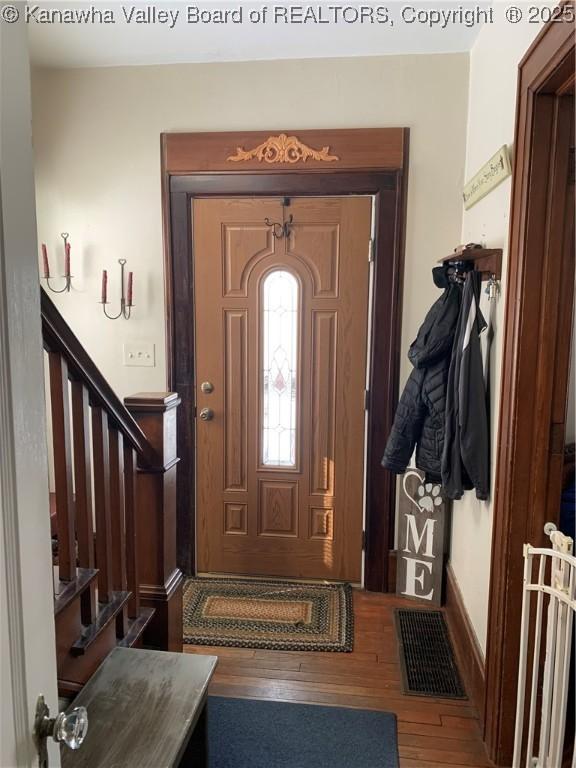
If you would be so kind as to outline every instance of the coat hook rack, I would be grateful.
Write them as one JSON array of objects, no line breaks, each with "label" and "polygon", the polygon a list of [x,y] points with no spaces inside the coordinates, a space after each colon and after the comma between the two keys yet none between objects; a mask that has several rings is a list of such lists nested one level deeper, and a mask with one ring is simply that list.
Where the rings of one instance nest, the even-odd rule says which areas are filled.
[{"label": "coat hook rack", "polygon": [[489,278],[487,286],[484,292],[488,295],[488,299],[491,300],[495,299],[499,296],[500,292],[500,283],[494,274],[491,274]]},{"label": "coat hook rack", "polygon": [[64,242],[65,265],[64,274],[65,283],[63,287],[59,289],[54,288],[50,283],[51,276],[47,248],[46,244],[42,242],[41,251],[42,249],[43,269],[44,273],[43,278],[46,282],[47,288],[54,293],[70,292],[72,285],[70,245],[68,241],[69,233],[63,232],[61,236]]},{"label": "coat hook rack", "polygon": [[117,315],[110,315],[105,308],[108,303],[107,289],[108,277],[107,270],[103,270],[102,275],[102,281],[101,302],[105,316],[113,321],[122,317],[127,320],[130,319],[133,302],[133,272],[128,272],[127,290],[125,294],[125,278],[124,280],[126,259],[119,259],[121,291],[120,296],[120,309]]},{"label": "coat hook rack", "polygon": [[439,263],[458,265],[465,265],[465,269],[470,270],[472,269],[482,274],[482,279],[488,281],[486,292],[490,300],[497,298],[500,292],[500,284],[502,265],[502,249],[488,249],[474,243],[469,243],[455,248],[452,254],[441,259]]}]

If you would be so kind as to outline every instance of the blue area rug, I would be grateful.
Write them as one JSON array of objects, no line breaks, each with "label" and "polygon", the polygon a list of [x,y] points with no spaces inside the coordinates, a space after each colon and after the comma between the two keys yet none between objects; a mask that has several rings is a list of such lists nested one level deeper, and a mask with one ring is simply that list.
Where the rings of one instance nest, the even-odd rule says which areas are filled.
[{"label": "blue area rug", "polygon": [[208,697],[208,722],[209,768],[399,768],[395,714],[357,709],[218,697]]}]

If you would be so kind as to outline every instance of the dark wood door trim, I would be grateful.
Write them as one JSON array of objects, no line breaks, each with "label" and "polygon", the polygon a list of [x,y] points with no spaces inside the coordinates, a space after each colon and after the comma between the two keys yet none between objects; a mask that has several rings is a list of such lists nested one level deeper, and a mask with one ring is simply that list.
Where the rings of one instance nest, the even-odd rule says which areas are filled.
[{"label": "dark wood door trim", "polygon": [[554,444],[554,393],[567,392],[568,356],[562,352],[571,319],[574,269],[573,230],[568,236],[573,242],[567,247],[561,222],[567,207],[568,151],[572,140],[571,108],[559,94],[566,94],[574,75],[574,26],[568,23],[552,23],[545,27],[520,63],[517,99],[515,153],[510,226],[510,242],[499,433],[497,456],[486,667],[485,739],[491,759],[498,765],[510,765],[512,759],[521,607],[523,543],[543,544],[543,525],[551,516],[550,498],[558,469]]},{"label": "dark wood door trim", "polygon": [[178,415],[178,449],[180,460],[178,482],[178,563],[185,572],[194,573],[195,497],[194,466],[194,340],[191,199],[198,196],[320,196],[358,194],[374,195],[376,224],[374,290],[370,376],[368,455],[365,588],[376,591],[388,591],[388,553],[393,544],[394,527],[395,477],[379,465],[398,397],[399,360],[408,150],[408,129],[361,129],[352,131],[287,131],[312,148],[328,148],[340,161],[309,160],[293,163],[269,163],[256,160],[246,161],[246,170],[222,168],[225,158],[238,147],[252,148],[263,142],[270,133],[216,134],[163,134],[162,139],[162,179],[164,220],[167,359],[168,381],[183,400]]}]

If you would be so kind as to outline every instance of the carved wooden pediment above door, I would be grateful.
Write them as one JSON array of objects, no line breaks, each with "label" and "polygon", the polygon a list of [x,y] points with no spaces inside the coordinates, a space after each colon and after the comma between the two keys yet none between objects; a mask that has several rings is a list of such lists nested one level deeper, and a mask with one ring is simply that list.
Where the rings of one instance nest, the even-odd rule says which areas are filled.
[{"label": "carved wooden pediment above door", "polygon": [[188,174],[196,172],[245,171],[269,172],[324,171],[397,170],[402,168],[407,151],[407,132],[401,128],[378,129],[307,130],[270,132],[251,131],[241,132],[197,133],[178,133],[166,134],[163,142],[164,166],[172,174]]}]

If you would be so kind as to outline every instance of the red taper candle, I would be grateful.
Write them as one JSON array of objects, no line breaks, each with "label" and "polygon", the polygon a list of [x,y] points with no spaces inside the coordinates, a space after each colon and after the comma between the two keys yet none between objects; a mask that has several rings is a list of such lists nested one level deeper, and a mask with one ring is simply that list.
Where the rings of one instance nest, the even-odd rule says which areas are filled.
[{"label": "red taper candle", "polygon": [[49,265],[46,245],[43,242],[41,247],[43,262],[44,275],[45,279],[50,277]]},{"label": "red taper candle", "polygon": [[128,276],[127,299],[127,304],[129,307],[132,306],[133,296],[133,272],[129,272]]},{"label": "red taper candle", "polygon": [[102,282],[101,299],[103,304],[107,303],[107,271],[103,269],[102,276]]},{"label": "red taper candle", "polygon": [[65,247],[65,276],[68,277],[70,276],[70,245],[67,241]]}]

